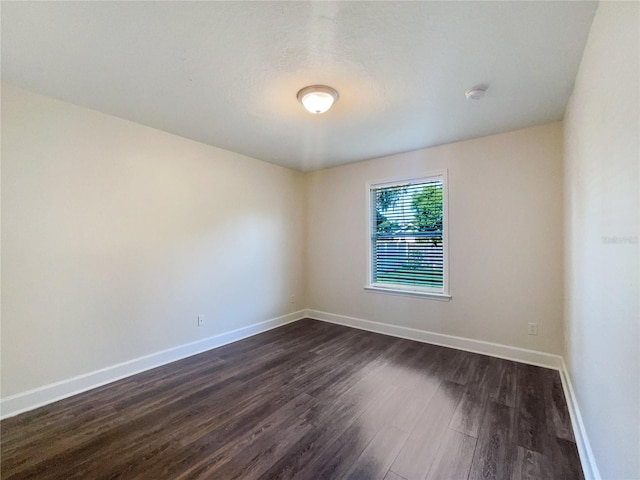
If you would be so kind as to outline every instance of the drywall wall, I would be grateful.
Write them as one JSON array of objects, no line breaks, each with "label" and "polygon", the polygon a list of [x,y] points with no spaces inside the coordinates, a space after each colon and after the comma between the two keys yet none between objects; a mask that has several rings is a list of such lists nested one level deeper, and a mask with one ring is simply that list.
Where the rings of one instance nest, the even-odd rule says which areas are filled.
[{"label": "drywall wall", "polygon": [[566,263],[566,314],[567,346],[566,357],[569,372],[589,440],[602,478],[609,479],[640,479],[640,404],[639,367],[640,363],[639,256],[639,134],[640,130],[639,117],[639,4],[635,2],[601,2],[596,13],[565,119]]},{"label": "drywall wall", "polygon": [[[307,259],[308,285],[308,308],[317,310],[395,325],[558,354],[562,353],[563,272],[562,249],[562,124],[555,123],[542,126],[362,162],[309,173],[307,179],[308,226]],[[452,298],[450,302],[369,292],[363,289],[367,281],[368,260],[368,182],[411,178],[447,168],[449,183],[450,291]],[[536,322],[539,326],[539,336],[527,335],[527,322]]]},{"label": "drywall wall", "polygon": [[[304,306],[303,239],[303,177],[300,173],[9,86],[2,85],[2,393],[4,397],[292,312]],[[206,314],[206,325],[197,328],[197,314]]]}]

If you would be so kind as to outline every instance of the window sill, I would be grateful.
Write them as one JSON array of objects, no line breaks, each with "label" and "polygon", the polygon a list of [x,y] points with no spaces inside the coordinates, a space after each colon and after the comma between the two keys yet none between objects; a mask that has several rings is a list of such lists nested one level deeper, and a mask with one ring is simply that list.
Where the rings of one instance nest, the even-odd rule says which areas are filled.
[{"label": "window sill", "polygon": [[452,297],[451,295],[438,293],[426,292],[410,290],[405,290],[393,288],[386,288],[370,286],[365,286],[364,289],[369,292],[376,293],[381,293],[385,294],[398,295],[427,298],[440,301],[450,301]]}]

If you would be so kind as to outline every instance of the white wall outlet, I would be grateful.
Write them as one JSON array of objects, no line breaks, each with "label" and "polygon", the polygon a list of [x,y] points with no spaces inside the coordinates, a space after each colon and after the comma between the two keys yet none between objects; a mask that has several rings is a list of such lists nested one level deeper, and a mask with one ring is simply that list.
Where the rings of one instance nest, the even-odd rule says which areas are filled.
[{"label": "white wall outlet", "polygon": [[295,303],[295,295],[291,295],[290,298],[290,303],[293,304]]},{"label": "white wall outlet", "polygon": [[205,324],[205,316],[203,315],[198,315],[197,320],[197,324],[199,328]]},{"label": "white wall outlet", "polygon": [[528,323],[528,334],[531,335],[537,335],[538,333],[538,324],[536,323]]}]

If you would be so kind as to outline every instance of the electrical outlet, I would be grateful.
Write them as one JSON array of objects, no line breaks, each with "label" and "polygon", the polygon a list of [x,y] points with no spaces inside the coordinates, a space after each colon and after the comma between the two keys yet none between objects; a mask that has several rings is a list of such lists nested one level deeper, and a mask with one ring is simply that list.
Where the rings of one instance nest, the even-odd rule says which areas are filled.
[{"label": "electrical outlet", "polygon": [[198,315],[197,320],[197,324],[199,328],[205,324],[205,316],[203,315]]},{"label": "electrical outlet", "polygon": [[290,298],[290,302],[291,304],[295,304],[295,295],[291,295]]},{"label": "electrical outlet", "polygon": [[531,335],[537,335],[538,333],[538,324],[536,323],[528,323],[528,334]]}]

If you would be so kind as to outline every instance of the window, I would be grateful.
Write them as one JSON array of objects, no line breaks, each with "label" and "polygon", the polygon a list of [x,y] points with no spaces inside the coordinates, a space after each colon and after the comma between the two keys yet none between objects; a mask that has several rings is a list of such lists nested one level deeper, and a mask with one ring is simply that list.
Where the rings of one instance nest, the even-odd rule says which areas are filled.
[{"label": "window", "polygon": [[431,176],[406,181],[371,185],[369,189],[370,203],[370,276],[368,289],[399,293],[406,293],[448,298],[447,259],[447,206],[446,171]]}]

